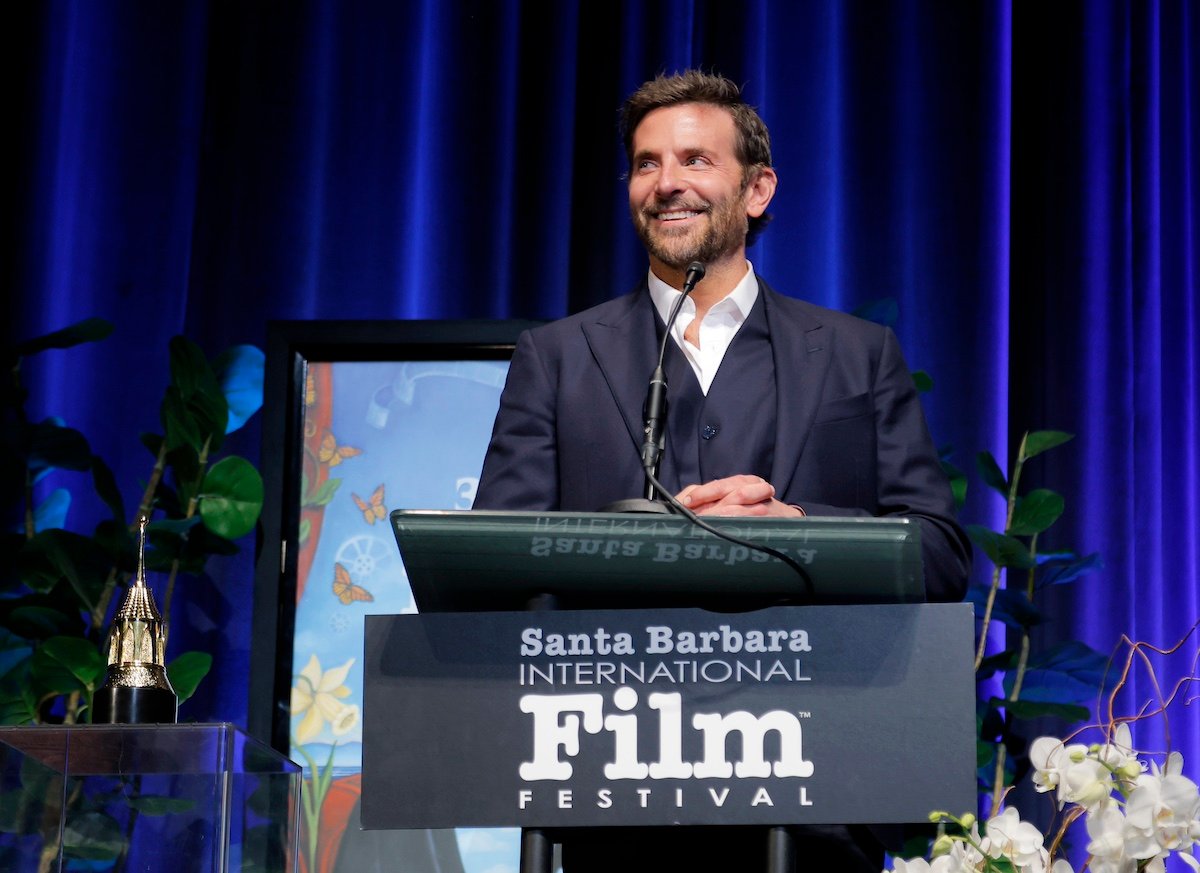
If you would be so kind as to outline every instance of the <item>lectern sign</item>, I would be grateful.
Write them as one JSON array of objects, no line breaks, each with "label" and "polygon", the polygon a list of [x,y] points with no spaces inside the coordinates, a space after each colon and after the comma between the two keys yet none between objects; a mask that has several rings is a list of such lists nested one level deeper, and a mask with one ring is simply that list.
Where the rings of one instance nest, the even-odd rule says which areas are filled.
[{"label": "lectern sign", "polygon": [[366,827],[536,826],[547,827],[644,824],[751,824],[920,821],[932,808],[967,809],[974,803],[973,685],[970,661],[972,613],[965,605],[905,605],[901,606],[783,607],[736,615],[687,610],[439,614],[367,617],[362,823]]}]

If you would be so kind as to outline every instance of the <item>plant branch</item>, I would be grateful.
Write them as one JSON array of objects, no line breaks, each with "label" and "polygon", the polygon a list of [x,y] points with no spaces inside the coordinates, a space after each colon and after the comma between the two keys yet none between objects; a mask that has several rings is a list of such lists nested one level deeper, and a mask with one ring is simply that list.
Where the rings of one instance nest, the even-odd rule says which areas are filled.
[{"label": "plant branch", "polygon": [[[211,443],[211,434],[204,443],[198,457],[198,473],[189,499],[184,518],[191,519],[198,509],[201,489],[207,467]],[[180,566],[180,558],[175,558],[172,562],[164,595],[163,618],[164,639],[169,632],[170,624],[169,619],[174,589]]]},{"label": "plant branch", "polygon": [[[137,531],[139,519],[144,515],[149,518],[153,509],[155,495],[165,471],[166,451],[165,439],[159,448],[151,474],[134,517],[128,528],[131,534]],[[94,630],[102,627],[115,590],[117,580],[120,570],[115,565],[110,571],[95,610],[90,618]]]},{"label": "plant branch", "polygon": [[[985,654],[994,603],[1001,583],[1002,568],[998,564],[994,569],[979,636],[974,668],[978,670]],[[1017,491],[1024,463],[1028,432],[1023,435],[1019,448],[1007,494],[1004,529],[1005,535],[1010,531],[1017,498]]]}]

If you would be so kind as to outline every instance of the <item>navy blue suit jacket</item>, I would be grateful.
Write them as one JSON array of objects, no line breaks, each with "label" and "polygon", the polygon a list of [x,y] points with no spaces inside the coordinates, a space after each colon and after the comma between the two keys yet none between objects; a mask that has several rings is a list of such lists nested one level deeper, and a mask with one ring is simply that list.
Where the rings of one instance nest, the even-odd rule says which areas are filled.
[{"label": "navy blue suit jacket", "polygon": [[[776,385],[775,450],[770,480],[780,501],[801,506],[811,516],[906,516],[920,520],[927,592],[930,600],[960,600],[970,565],[970,544],[953,518],[953,499],[932,443],[914,385],[891,329],[773,292],[759,278],[760,296],[770,333]],[[643,401],[658,349],[658,318],[644,283],[635,292],[522,334],[515,350],[474,505],[478,509],[594,511],[608,502],[641,495],[645,482],[640,460]],[[661,479],[671,479],[671,447],[666,445]]]}]

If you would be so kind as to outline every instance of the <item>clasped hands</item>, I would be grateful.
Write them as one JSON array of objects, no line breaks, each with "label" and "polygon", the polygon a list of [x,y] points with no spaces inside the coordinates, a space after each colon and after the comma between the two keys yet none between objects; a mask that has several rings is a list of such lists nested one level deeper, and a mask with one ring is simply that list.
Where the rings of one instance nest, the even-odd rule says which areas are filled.
[{"label": "clasped hands", "polygon": [[758,476],[738,475],[715,480],[702,484],[689,485],[675,496],[679,501],[698,515],[774,517],[800,517],[805,514],[799,507],[783,503],[775,499],[775,489],[770,483]]}]

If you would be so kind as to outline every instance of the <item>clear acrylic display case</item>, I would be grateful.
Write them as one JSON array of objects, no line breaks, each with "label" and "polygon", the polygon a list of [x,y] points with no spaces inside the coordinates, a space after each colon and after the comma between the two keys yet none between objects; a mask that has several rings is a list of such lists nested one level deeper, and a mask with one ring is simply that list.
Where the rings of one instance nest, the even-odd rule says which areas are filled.
[{"label": "clear acrylic display case", "polygon": [[0,870],[16,873],[46,873],[50,871],[207,873],[297,871],[301,770],[297,765],[230,724],[184,724],[180,725],[100,725],[0,727]]}]

